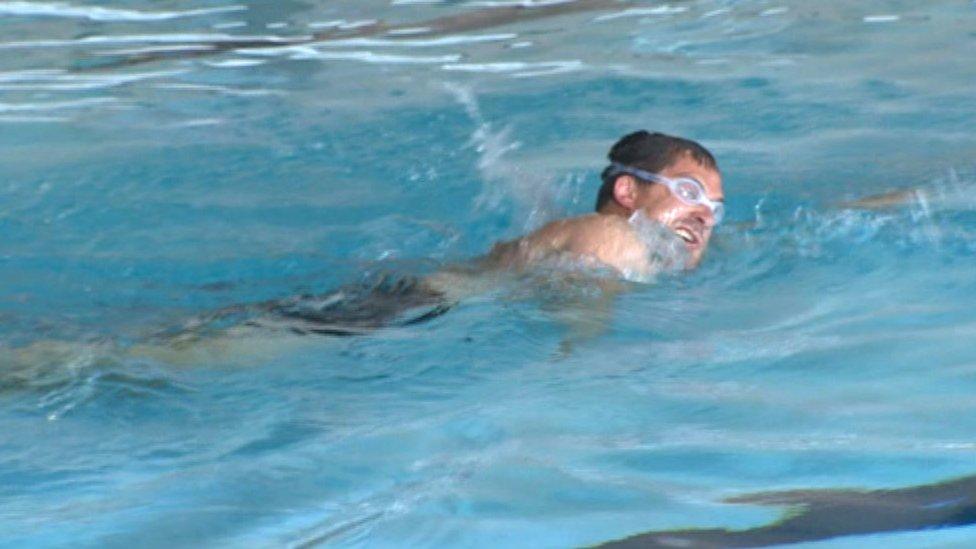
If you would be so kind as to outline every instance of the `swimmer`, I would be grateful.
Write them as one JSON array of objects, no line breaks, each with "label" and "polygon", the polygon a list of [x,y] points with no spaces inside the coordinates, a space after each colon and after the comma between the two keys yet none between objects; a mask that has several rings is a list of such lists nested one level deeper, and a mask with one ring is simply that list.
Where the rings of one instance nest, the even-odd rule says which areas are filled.
[{"label": "swimmer", "polygon": [[[714,156],[701,145],[688,139],[640,130],[624,136],[613,145],[608,154],[609,165],[601,173],[602,184],[597,193],[594,213],[553,221],[535,232],[514,240],[496,244],[489,253],[468,263],[444,269],[411,286],[412,292],[424,295],[422,302],[437,303],[439,312],[443,312],[444,305],[484,291],[495,284],[497,275],[525,272],[538,267],[569,265],[595,272],[609,272],[620,278],[647,282],[662,270],[675,267],[668,259],[680,258],[682,269],[693,269],[700,263],[710,241],[713,229],[724,215],[722,179]],[[373,319],[370,328],[380,324]],[[419,300],[408,300],[415,307]],[[401,293],[389,297],[404,298]]]},{"label": "swimmer", "polygon": [[[555,311],[568,331],[560,346],[560,355],[567,355],[576,343],[596,337],[608,327],[614,298],[622,289],[621,279],[650,283],[659,272],[696,268],[706,252],[715,226],[722,220],[724,213],[722,178],[714,156],[700,144],[683,138],[640,130],[624,136],[613,145],[608,154],[609,165],[601,172],[602,184],[597,193],[594,213],[555,221],[530,234],[514,240],[497,244],[478,264],[482,272],[522,272],[541,267],[557,267],[544,273],[550,278],[557,275],[560,266],[576,267],[575,271],[608,272],[613,276],[589,279],[599,290],[595,294],[582,297],[576,305]],[[457,276],[450,269],[427,278],[426,284],[450,300],[459,299],[478,277]]]},{"label": "swimmer", "polygon": [[603,170],[594,213],[552,222],[535,232],[516,240],[496,245],[489,255],[490,262],[507,267],[521,268],[554,254],[573,254],[594,264],[610,268],[626,278],[646,279],[662,267],[652,260],[658,251],[652,247],[666,244],[666,240],[648,238],[647,226],[656,224],[682,243],[685,259],[683,267],[691,270],[700,263],[710,241],[713,229],[722,219],[724,213],[722,179],[714,156],[700,144],[687,139],[642,130],[626,135],[614,144],[608,153],[609,165]]},{"label": "swimmer", "polygon": [[594,213],[554,221],[527,236],[497,244],[484,256],[448,267],[424,277],[388,273],[362,283],[345,286],[325,295],[301,295],[282,300],[228,308],[191,321],[171,341],[212,339],[212,326],[282,331],[300,335],[313,334],[339,336],[367,334],[379,328],[415,324],[437,317],[463,299],[492,291],[513,275],[538,274],[535,280],[547,285],[565,283],[569,289],[583,277],[596,284],[599,294],[585,319],[571,319],[575,328],[585,324],[587,334],[601,330],[611,300],[620,291],[622,279],[647,283],[663,270],[695,269],[706,251],[715,225],[721,221],[724,211],[722,181],[714,156],[700,144],[686,139],[642,130],[628,134],[615,143],[608,152],[609,165],[603,170]]},{"label": "swimmer", "polygon": [[715,157],[701,145],[688,139],[640,130],[622,137],[608,152],[609,165],[603,170],[594,213],[555,221],[524,237],[497,244],[487,255],[419,279],[387,281],[370,289],[348,287],[328,296],[308,296],[287,302],[285,306],[270,304],[263,307],[263,320],[252,320],[250,325],[281,326],[300,334],[357,335],[380,327],[412,324],[438,316],[459,300],[497,288],[500,277],[543,269],[550,279],[559,274],[612,274],[603,278],[602,289],[607,301],[617,292],[612,282],[622,279],[647,282],[664,269],[695,269],[706,251],[715,225],[720,222],[724,214],[722,180]]}]

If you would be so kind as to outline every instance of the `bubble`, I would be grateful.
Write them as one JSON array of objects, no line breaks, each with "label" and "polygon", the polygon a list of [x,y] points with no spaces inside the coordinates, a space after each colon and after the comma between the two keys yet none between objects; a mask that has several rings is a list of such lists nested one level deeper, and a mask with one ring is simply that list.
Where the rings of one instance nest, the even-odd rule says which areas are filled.
[{"label": "bubble", "polygon": [[642,212],[638,210],[629,219],[629,223],[634,229],[640,241],[646,245],[647,253],[647,268],[645,273],[624,273],[627,279],[642,282],[651,282],[656,274],[663,273],[675,272],[685,269],[691,258],[683,240],[666,226],[649,218]]}]

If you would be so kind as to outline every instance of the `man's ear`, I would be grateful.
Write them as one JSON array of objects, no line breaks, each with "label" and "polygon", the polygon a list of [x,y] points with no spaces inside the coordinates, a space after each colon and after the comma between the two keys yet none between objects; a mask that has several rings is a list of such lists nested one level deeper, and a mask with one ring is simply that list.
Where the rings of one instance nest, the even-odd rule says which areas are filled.
[{"label": "man's ear", "polygon": [[637,183],[635,179],[628,175],[623,175],[618,177],[614,183],[613,191],[613,195],[616,202],[625,208],[632,211],[635,209],[637,197]]}]

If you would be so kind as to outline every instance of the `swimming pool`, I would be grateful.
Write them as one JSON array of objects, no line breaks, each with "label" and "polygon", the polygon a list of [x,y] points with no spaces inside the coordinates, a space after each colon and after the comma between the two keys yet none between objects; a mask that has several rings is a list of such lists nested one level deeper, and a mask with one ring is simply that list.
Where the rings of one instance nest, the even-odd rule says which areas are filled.
[{"label": "swimming pool", "polygon": [[[763,528],[783,518],[789,506],[726,500],[789,490],[918,490],[976,474],[975,258],[976,254],[974,4],[966,3],[745,1],[589,2],[566,14],[554,2],[521,2],[546,16],[490,26],[479,15],[515,2],[315,1],[247,2],[5,2],[0,8],[0,355],[0,540],[5,546],[583,546],[656,531]],[[492,291],[426,323],[353,338],[261,336],[158,353],[137,352],[160,332],[226,306],[321,292],[387,271],[424,272],[470,257],[556,217],[590,211],[607,150],[617,137],[637,127],[688,135],[714,150],[724,171],[729,216],[698,271],[631,288],[583,338],[565,320],[593,318],[588,302],[575,293]],[[818,524],[809,538],[824,546],[971,546],[976,528],[964,525],[927,531],[907,526],[855,538],[828,536],[832,524]],[[931,198],[893,209],[845,210],[843,201],[917,186]],[[948,495],[925,507],[956,509]]]}]

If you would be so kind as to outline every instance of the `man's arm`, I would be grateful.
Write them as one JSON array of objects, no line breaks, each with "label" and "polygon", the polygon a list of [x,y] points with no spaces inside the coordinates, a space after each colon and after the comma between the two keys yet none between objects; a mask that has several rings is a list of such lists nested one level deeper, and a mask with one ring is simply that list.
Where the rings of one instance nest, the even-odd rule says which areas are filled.
[{"label": "man's arm", "polygon": [[838,207],[849,209],[866,209],[873,210],[884,209],[903,206],[914,203],[928,203],[928,194],[923,189],[917,188],[912,189],[893,191],[872,195],[862,198],[850,201],[845,201],[838,204]]}]

